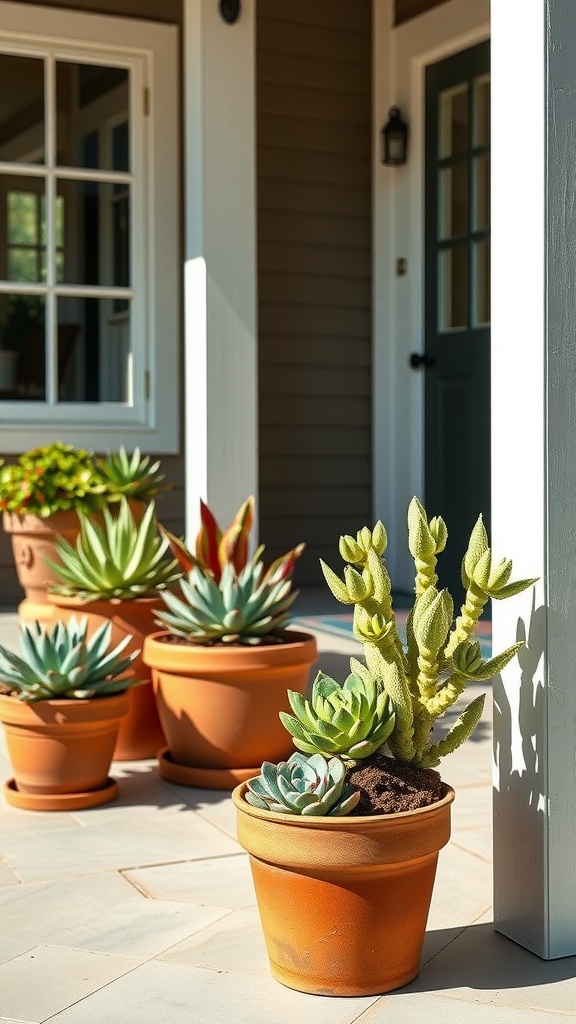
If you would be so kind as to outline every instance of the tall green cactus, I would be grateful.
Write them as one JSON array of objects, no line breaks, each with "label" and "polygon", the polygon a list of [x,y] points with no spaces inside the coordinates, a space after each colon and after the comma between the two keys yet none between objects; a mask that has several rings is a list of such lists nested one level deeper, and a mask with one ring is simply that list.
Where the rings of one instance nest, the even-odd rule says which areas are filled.
[{"label": "tall green cactus", "polygon": [[462,565],[462,579],[466,594],[460,613],[454,620],[453,600],[447,590],[437,590],[436,558],[445,548],[448,535],[445,523],[439,516],[429,520],[423,505],[414,496],[408,509],[408,545],[415,564],[415,601],[406,623],[407,645],[404,651],[397,628],[391,598],[391,581],[383,558],[387,545],[386,531],[379,521],[373,529],[363,528],[355,537],[340,537],[339,553],[347,563],[342,580],[325,562],[321,563],[326,582],[336,599],[345,604],[354,606],[353,634],[362,643],[367,667],[371,675],[382,684],[394,708],[395,725],[386,743],[394,757],[421,767],[436,767],[443,756],[452,752],[472,733],[482,714],[485,694],[471,702],[441,741],[434,742],[432,734],[435,721],[460,697],[469,681],[486,681],[502,670],[523,644],[518,642],[486,662],[482,657],[479,644],[473,637],[480,616],[488,598],[503,599],[517,594],[537,581],[530,579],[509,583],[513,564],[506,558],[494,564],[481,515],[474,527]]}]

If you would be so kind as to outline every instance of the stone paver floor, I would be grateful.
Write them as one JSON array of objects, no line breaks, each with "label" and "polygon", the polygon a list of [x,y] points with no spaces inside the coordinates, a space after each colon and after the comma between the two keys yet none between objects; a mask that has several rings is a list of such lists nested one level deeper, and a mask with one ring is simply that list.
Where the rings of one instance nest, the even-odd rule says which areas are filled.
[{"label": "stone paver floor", "polygon": [[[441,853],[421,972],[415,981],[396,993],[375,997],[341,999],[303,995],[277,984],[269,975],[247,860],[236,840],[234,811],[228,793],[180,787],[160,780],[154,761],[114,764],[111,772],[120,782],[119,801],[105,807],[72,813],[24,812],[0,804],[0,1024],[250,1024],[288,1024],[293,1020],[314,1020],[315,1024],[413,1024],[421,1019],[433,1024],[549,1024],[576,1020],[576,957],[546,963],[495,932],[491,922],[491,735],[488,709],[476,736],[446,762],[444,774],[456,790],[452,841]],[[323,669],[343,679],[355,644],[350,639],[318,631]],[[0,614],[0,642],[12,645],[17,640],[16,615]],[[2,778],[10,776],[4,745],[0,747]]]}]

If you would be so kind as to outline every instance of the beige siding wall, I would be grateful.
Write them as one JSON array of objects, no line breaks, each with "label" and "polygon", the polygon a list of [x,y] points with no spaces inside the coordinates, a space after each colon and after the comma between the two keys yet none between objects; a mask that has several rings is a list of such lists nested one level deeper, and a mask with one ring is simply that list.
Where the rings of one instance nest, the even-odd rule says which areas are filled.
[{"label": "beige siding wall", "polygon": [[445,0],[396,0],[395,7],[395,24],[399,24],[447,1]]},{"label": "beige siding wall", "polygon": [[371,518],[371,0],[293,0],[283,5],[274,0],[259,0],[257,11],[258,218],[260,537],[274,555],[304,539],[308,547],[296,577],[300,585],[323,583],[317,560],[321,556],[337,565],[336,544],[341,531],[354,532]]},{"label": "beige siding wall", "polygon": [[[57,4],[51,0],[34,0],[34,2],[45,6],[69,8],[96,13],[130,16],[182,24],[182,0],[83,0],[61,0]],[[168,529],[180,535],[184,533],[184,469],[183,456],[166,456],[161,458],[162,470],[173,486],[171,490],[163,494],[158,501],[158,516]],[[12,558],[10,539],[0,530],[0,605],[12,605],[23,597],[23,592],[19,586]],[[6,461],[12,461],[14,457],[6,455]],[[19,0],[24,4],[33,0]]]}]

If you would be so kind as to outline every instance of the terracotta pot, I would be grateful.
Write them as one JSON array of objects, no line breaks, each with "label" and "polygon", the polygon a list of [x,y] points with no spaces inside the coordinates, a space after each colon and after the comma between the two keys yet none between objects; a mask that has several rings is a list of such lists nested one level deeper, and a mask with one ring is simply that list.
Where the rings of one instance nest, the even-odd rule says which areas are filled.
[{"label": "terracotta pot", "polygon": [[340,996],[374,995],[393,990],[413,980],[418,971],[439,851],[450,837],[450,807],[455,791],[445,785],[443,798],[435,804],[409,812],[369,817],[312,817],[273,814],[253,807],[244,800],[246,785],[242,783],[232,794],[237,813],[239,843],[248,851],[272,975],[285,986],[309,993]]},{"label": "terracotta pot", "polygon": [[54,607],[48,602],[47,589],[49,584],[57,582],[54,571],[45,563],[45,558],[56,562],[60,561],[55,552],[55,540],[59,535],[73,544],[79,532],[79,520],[76,511],[56,512],[46,519],[33,515],[19,515],[15,513],[3,513],[3,527],[5,532],[11,535],[12,549],[19,582],[26,594],[25,600],[20,603],[18,610],[20,618],[25,621],[37,620],[46,623],[54,621]]},{"label": "terracotta pot", "polygon": [[[76,511],[57,512],[45,519],[36,515],[3,513],[3,527],[5,532],[11,535],[12,548],[19,582],[26,594],[18,609],[19,618],[24,621],[39,621],[47,623],[55,620],[54,606],[49,602],[47,593],[49,585],[59,581],[54,572],[46,563],[45,559],[59,563],[55,548],[56,537],[62,537],[74,545],[81,526]],[[130,509],[137,523],[142,519],[146,506],[144,502],[130,502]],[[99,523],[103,522],[102,512],[94,511],[90,518]]]},{"label": "terracotta pot", "polygon": [[213,788],[230,788],[258,774],[264,760],[281,761],[292,753],[292,741],[279,719],[279,710],[290,711],[286,689],[306,693],[310,669],[317,659],[316,639],[311,635],[290,630],[291,642],[266,646],[202,646],[173,641],[168,631],[147,636],[144,646],[143,660],[150,666],[162,725],[169,748],[159,756],[161,775],[177,783]]},{"label": "terracotta pot", "polygon": [[[165,607],[161,598],[139,598],[128,600],[113,599],[84,602],[76,598],[50,594],[49,601],[58,613],[55,617],[67,623],[72,616],[88,618],[88,636],[92,635],[106,620],[112,624],[111,643],[114,647],[130,634],[133,638],[123,653],[128,654],[143,647],[145,637],[156,630],[155,613]],[[143,681],[128,691],[129,711],[120,725],[113,759],[117,761],[156,757],[159,750],[165,746],[166,740],[161,726],[152,685],[150,670],[139,656],[132,664],[133,676]]]},{"label": "terracotta pot", "polygon": [[56,699],[25,703],[12,696],[0,695],[0,720],[4,724],[8,753],[15,776],[5,785],[5,795],[8,803],[29,809],[46,810],[78,809],[108,802],[116,796],[117,788],[108,775],[121,718],[129,711],[128,693],[84,700]]}]

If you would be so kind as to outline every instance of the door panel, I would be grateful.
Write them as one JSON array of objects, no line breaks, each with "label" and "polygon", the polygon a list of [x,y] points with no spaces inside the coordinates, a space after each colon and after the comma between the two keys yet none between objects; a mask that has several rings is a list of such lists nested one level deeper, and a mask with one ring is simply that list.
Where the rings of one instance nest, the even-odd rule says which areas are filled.
[{"label": "door panel", "polygon": [[461,595],[460,564],[469,533],[480,511],[489,526],[490,496],[490,316],[489,271],[490,250],[489,167],[489,46],[487,42],[426,68],[426,166],[425,363],[425,499],[430,515],[443,515],[449,530],[448,546],[439,565],[441,586],[448,586],[457,602]]}]

